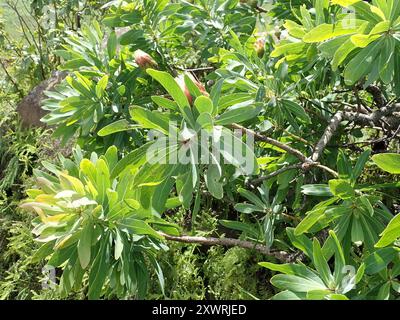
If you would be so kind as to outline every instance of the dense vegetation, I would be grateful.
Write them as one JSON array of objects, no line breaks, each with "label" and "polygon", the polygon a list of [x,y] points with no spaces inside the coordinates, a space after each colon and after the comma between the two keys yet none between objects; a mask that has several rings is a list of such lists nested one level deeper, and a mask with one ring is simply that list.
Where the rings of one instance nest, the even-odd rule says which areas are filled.
[{"label": "dense vegetation", "polygon": [[[400,291],[400,181],[400,2],[396,0],[275,0],[124,0],[104,1],[53,0],[0,0],[0,299],[341,299],[398,299]],[[66,78],[52,90],[46,91],[42,106],[46,113],[41,127],[23,125],[15,108],[24,97],[57,70],[65,72]]]}]

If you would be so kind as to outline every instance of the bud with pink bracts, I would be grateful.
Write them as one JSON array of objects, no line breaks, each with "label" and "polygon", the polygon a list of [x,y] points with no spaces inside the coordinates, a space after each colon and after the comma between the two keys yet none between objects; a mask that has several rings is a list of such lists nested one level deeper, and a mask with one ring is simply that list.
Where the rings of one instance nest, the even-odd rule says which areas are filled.
[{"label": "bud with pink bracts", "polygon": [[259,58],[262,58],[264,56],[265,50],[265,42],[266,42],[264,38],[258,38],[255,43],[255,50]]},{"label": "bud with pink bracts", "polygon": [[184,75],[188,76],[193,83],[194,83],[201,93],[201,94],[205,96],[209,96],[209,94],[206,90],[203,84],[196,80],[194,76],[193,75],[189,73],[185,73],[175,78],[176,81],[187,98],[191,106],[193,103],[193,98],[185,82]]},{"label": "bud with pink bracts", "polygon": [[150,55],[143,51],[139,49],[134,52],[134,58],[136,63],[141,69],[145,70],[148,68],[155,68],[159,65],[157,63]]}]

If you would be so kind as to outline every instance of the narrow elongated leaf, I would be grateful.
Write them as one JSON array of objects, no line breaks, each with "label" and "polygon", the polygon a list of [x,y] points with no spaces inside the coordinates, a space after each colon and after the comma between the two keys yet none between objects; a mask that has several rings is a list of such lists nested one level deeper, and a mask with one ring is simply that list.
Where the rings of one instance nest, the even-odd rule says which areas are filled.
[{"label": "narrow elongated leaf", "polygon": [[381,238],[375,246],[379,248],[381,248],[389,245],[395,241],[399,238],[400,238],[400,214],[399,214],[394,218],[392,220],[386,228],[381,234]]},{"label": "narrow elongated leaf", "polygon": [[304,278],[294,275],[288,275],[280,274],[272,277],[270,281],[273,285],[281,289],[297,292],[306,292],[314,290],[324,290],[328,289],[324,285],[319,282],[317,282]]},{"label": "narrow elongated leaf", "polygon": [[83,229],[82,229],[80,238],[77,247],[79,260],[81,265],[82,269],[86,269],[90,262],[91,256],[91,250],[92,236],[93,226],[91,222],[87,222]]},{"label": "narrow elongated leaf", "polygon": [[102,136],[106,136],[119,132],[121,132],[133,129],[133,128],[138,127],[131,124],[127,121],[128,120],[123,119],[112,123],[102,128],[98,133],[99,136],[104,137]]}]

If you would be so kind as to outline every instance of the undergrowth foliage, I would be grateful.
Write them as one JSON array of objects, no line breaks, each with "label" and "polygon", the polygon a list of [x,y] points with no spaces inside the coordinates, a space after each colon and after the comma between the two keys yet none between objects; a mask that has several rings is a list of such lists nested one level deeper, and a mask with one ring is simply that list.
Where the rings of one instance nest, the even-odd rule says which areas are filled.
[{"label": "undergrowth foliage", "polygon": [[[56,68],[68,72],[66,79],[47,95],[42,108],[48,112],[42,120],[50,129],[9,129],[10,117],[2,121],[0,172],[1,219],[12,218],[2,226],[1,247],[5,252],[1,265],[0,298],[178,299],[398,299],[400,291],[399,139],[400,127],[400,1],[392,0],[241,1],[237,0],[177,1],[128,0],[79,4],[74,1],[62,1],[62,12],[54,17],[54,42],[44,40],[42,19],[46,8],[58,12],[54,1],[32,1],[32,8],[25,7],[40,27],[36,33],[21,41],[19,48],[32,45],[31,58],[43,68],[27,70],[36,78]],[[0,85],[14,100],[28,89],[17,80],[22,70],[10,67],[10,60],[0,57],[5,75]],[[74,144],[72,152],[62,155],[57,151],[49,158],[41,151],[48,131],[63,144]],[[10,42],[7,30],[2,30],[1,51],[7,53],[18,44]],[[42,267],[49,271],[46,289],[37,287]],[[27,198],[21,201],[21,188],[25,187]],[[26,277],[33,268],[36,277]],[[22,289],[25,280],[30,291]]]}]

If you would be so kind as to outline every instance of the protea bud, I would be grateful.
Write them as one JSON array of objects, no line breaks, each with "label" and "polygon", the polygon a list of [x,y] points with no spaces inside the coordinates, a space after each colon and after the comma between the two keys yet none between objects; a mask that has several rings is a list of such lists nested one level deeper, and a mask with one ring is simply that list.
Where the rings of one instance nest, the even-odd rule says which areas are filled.
[{"label": "protea bud", "polygon": [[205,88],[203,84],[196,80],[194,76],[190,73],[189,73],[182,74],[175,78],[176,81],[187,98],[191,106],[193,103],[193,98],[185,82],[184,77],[186,74],[191,80],[197,87],[201,93],[202,95],[209,96],[209,95]]},{"label": "protea bud", "polygon": [[258,38],[255,43],[255,50],[259,58],[262,58],[264,56],[265,50],[265,38]]},{"label": "protea bud", "polygon": [[134,52],[134,58],[136,63],[141,69],[145,70],[148,68],[155,68],[158,66],[156,62],[150,55],[143,51],[139,49]]}]

